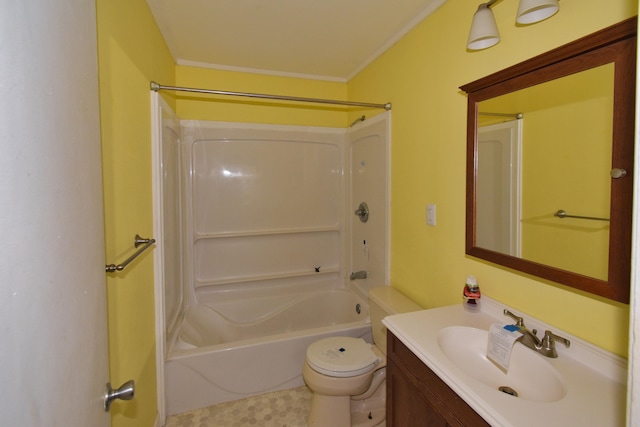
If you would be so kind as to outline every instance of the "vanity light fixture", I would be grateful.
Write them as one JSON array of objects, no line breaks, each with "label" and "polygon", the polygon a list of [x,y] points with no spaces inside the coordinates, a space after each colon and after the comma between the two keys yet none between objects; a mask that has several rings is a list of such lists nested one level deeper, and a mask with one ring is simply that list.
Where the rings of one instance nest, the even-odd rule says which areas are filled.
[{"label": "vanity light fixture", "polygon": [[[488,48],[496,44],[500,41],[500,37],[495,19],[490,7],[500,0],[490,0],[486,3],[480,4],[473,17],[472,23],[467,44],[468,50],[479,50]],[[559,5],[558,0],[520,0],[518,10],[516,17],[516,23],[520,25],[526,25],[536,23],[546,19],[554,15],[559,9]]]}]

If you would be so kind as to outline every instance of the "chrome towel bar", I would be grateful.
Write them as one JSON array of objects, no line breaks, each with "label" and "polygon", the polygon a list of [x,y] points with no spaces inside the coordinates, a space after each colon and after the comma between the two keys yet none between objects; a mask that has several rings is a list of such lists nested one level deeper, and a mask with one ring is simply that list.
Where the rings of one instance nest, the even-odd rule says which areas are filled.
[{"label": "chrome towel bar", "polygon": [[565,210],[560,209],[553,215],[560,218],[574,218],[591,220],[606,221],[610,221],[610,219],[608,218],[593,217],[585,216],[580,216],[567,214]]},{"label": "chrome towel bar", "polygon": [[142,238],[137,233],[134,239],[134,245],[136,249],[141,245],[145,245],[142,247],[121,264],[118,265],[114,264],[106,265],[106,272],[110,273],[124,270],[130,263],[147,249],[156,242],[153,238],[150,239]]}]

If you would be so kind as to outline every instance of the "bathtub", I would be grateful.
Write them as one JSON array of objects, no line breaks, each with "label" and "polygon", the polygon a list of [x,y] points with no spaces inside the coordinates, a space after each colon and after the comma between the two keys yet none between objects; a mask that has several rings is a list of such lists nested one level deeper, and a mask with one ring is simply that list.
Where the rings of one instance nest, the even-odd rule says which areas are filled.
[{"label": "bathtub", "polygon": [[303,386],[302,369],[307,347],[313,342],[324,337],[340,335],[363,338],[372,343],[368,305],[365,300],[348,290],[336,289],[325,291],[269,296],[263,295],[252,298],[226,298],[221,301],[205,302],[188,310],[184,316],[178,338],[168,355],[165,365],[165,394],[167,415],[171,415],[268,392]]}]

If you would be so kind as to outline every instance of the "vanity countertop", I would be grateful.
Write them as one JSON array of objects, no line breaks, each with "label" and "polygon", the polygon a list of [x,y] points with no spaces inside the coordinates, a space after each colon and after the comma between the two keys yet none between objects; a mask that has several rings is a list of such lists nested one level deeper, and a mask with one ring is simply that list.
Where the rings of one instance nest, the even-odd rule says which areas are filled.
[{"label": "vanity countertop", "polygon": [[[462,304],[389,316],[382,321],[388,329],[470,406],[492,426],[512,426],[516,427],[537,426],[598,426],[621,426],[625,424],[626,408],[626,379],[627,371],[626,360],[484,296],[482,297],[482,312],[471,313],[464,310]],[[571,340],[571,346],[567,348],[557,343],[558,358],[547,358],[529,349],[524,349],[554,367],[565,386],[566,394],[558,400],[548,402],[523,399],[506,394],[467,374],[445,355],[439,344],[438,335],[445,328],[453,326],[469,327],[486,330],[494,323],[509,324],[513,320],[501,314],[505,308],[524,318],[527,328],[544,332],[548,329]],[[514,346],[523,346],[516,342]]]}]

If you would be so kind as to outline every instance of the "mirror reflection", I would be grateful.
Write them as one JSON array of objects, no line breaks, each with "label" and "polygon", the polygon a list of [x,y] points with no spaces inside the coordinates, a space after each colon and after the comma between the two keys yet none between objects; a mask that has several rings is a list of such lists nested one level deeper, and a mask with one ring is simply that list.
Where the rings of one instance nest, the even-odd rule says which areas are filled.
[{"label": "mirror reflection", "polygon": [[[480,102],[478,106],[476,229],[476,243],[479,247],[604,280],[608,278],[610,200],[614,88],[614,64],[610,63]],[[566,217],[557,215],[558,211],[565,211]]]}]

